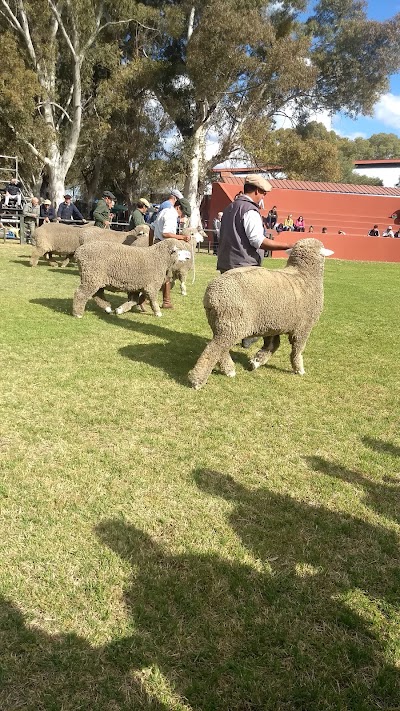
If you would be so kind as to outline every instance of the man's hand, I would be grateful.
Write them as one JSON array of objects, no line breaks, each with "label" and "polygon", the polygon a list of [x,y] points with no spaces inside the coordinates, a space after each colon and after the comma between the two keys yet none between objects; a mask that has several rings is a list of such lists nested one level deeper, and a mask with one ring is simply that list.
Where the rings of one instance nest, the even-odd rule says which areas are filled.
[{"label": "man's hand", "polygon": [[104,225],[106,228],[110,226],[110,221],[106,221],[105,220]]}]

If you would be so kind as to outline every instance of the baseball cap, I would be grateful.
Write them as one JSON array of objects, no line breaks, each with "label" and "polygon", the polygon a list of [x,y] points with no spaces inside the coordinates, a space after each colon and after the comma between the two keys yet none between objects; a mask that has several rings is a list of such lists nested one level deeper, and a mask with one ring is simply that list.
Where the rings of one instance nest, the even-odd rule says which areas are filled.
[{"label": "baseball cap", "polygon": [[150,208],[150,203],[146,200],[148,199],[143,198],[139,198],[139,201],[137,201],[148,208]]},{"label": "baseball cap", "polygon": [[172,195],[178,199],[180,200],[184,197],[182,193],[177,189],[173,189],[170,191],[170,195]]},{"label": "baseball cap", "polygon": [[185,216],[190,217],[191,215],[191,206],[189,201],[183,197],[179,199],[178,198],[176,205],[180,205],[183,212]]},{"label": "baseball cap", "polygon": [[115,195],[109,191],[104,191],[102,195],[103,197],[107,197],[115,201],[116,199]]},{"label": "baseball cap", "polygon": [[260,175],[256,174],[250,174],[245,177],[245,185],[249,184],[257,188],[262,191],[267,192],[271,191],[272,187],[268,180],[267,180]]}]

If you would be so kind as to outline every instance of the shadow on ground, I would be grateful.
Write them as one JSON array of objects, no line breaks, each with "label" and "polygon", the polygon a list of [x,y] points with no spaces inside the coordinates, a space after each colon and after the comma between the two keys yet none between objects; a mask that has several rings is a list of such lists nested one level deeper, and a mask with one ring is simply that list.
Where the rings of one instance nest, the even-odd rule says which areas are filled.
[{"label": "shadow on ground", "polygon": [[97,528],[98,539],[132,566],[132,580],[123,597],[135,631],[131,636],[114,640],[102,648],[94,648],[74,634],[51,636],[27,626],[20,612],[5,600],[1,605],[0,643],[2,671],[1,708],[54,709],[144,709],[210,711],[299,711],[356,709],[362,711],[398,709],[399,671],[390,662],[388,624],[399,601],[398,543],[393,532],[349,516],[304,503],[262,487],[250,489],[222,472],[199,469],[192,474],[201,496],[228,501],[227,523],[240,541],[244,552],[255,564],[215,552],[201,552],[195,547],[178,554],[122,519],[105,520]]}]

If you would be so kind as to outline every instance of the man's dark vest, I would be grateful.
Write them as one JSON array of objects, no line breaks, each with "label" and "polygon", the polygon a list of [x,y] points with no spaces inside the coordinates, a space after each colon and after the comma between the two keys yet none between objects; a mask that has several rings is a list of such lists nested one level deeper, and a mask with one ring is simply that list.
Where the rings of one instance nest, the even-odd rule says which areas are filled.
[{"label": "man's dark vest", "polygon": [[251,245],[244,228],[243,220],[244,214],[250,210],[260,211],[258,205],[245,195],[241,195],[236,199],[224,210],[221,222],[217,267],[218,270],[228,270],[244,266],[260,266],[262,259],[257,249]]}]

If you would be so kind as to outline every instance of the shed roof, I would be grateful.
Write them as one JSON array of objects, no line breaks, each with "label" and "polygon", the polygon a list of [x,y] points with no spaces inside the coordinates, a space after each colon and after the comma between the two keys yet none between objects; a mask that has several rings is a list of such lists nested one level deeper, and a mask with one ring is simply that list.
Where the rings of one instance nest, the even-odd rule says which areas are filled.
[{"label": "shed roof", "polygon": [[[293,190],[302,190],[307,191],[362,195],[381,196],[400,197],[400,188],[396,188],[368,185],[347,184],[324,182],[300,181],[281,179],[268,179],[273,188]],[[228,172],[222,172],[220,182],[242,186],[244,182],[242,177],[236,176]]]}]

